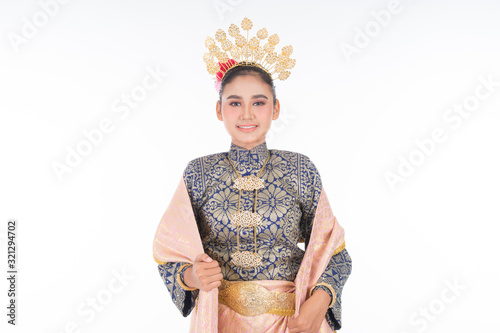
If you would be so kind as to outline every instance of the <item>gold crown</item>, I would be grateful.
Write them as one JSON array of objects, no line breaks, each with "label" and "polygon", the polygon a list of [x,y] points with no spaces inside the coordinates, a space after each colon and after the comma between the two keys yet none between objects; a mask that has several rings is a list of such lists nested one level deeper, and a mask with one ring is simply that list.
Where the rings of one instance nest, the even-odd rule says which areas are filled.
[{"label": "gold crown", "polygon": [[[267,31],[264,27],[258,31],[256,36],[249,39],[248,34],[253,25],[252,21],[245,17],[242,21],[241,28],[247,32],[246,38],[241,34],[238,26],[231,24],[228,30],[228,34],[234,38],[234,43],[228,39],[224,30],[220,29],[215,33],[215,38],[220,44],[220,48],[212,37],[207,37],[205,41],[205,45],[210,52],[204,54],[204,60],[207,66],[207,71],[211,74],[216,74],[216,79],[220,81],[229,69],[237,66],[248,65],[262,68],[270,75],[273,80],[277,79],[284,80],[288,78],[290,74],[289,70],[295,66],[295,59],[289,58],[293,51],[292,46],[288,45],[283,47],[279,56],[274,50],[280,40],[277,34],[274,34],[269,37],[263,46],[260,45],[261,40],[263,41],[269,36]],[[217,57],[217,62],[213,59]]]}]

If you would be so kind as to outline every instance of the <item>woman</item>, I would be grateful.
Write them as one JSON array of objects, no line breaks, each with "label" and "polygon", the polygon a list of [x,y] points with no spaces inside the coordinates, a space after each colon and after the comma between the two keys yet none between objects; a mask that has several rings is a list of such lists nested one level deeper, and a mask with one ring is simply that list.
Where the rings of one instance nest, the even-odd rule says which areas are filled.
[{"label": "woman", "polygon": [[[285,55],[280,58],[285,65],[280,67],[281,73],[271,72],[268,66],[249,58],[219,62],[219,99],[216,104],[216,113],[231,137],[230,151],[203,156],[190,161],[184,171],[177,190],[156,231],[153,251],[161,276],[182,316],[187,316],[193,311],[191,331],[246,332],[330,332],[341,327],[341,295],[343,287],[351,271],[351,259],[345,247],[343,230],[332,213],[317,168],[307,156],[294,152],[267,148],[265,138],[273,120],[279,117],[280,105],[276,95],[272,74],[277,73],[281,79],[289,77],[285,70],[290,62],[290,49],[283,48]],[[209,40],[206,44],[215,56],[219,52]],[[238,32],[232,24],[229,30],[238,42]],[[249,20],[245,18],[242,23],[243,29],[249,31]],[[216,38],[224,44],[225,38],[218,30]],[[305,242],[306,252],[297,246],[300,240]],[[210,316],[215,316],[212,321],[201,322]],[[259,38],[268,37],[260,29]],[[251,43],[247,38],[247,44],[239,45],[243,49]],[[203,306],[197,300],[203,294]]]}]

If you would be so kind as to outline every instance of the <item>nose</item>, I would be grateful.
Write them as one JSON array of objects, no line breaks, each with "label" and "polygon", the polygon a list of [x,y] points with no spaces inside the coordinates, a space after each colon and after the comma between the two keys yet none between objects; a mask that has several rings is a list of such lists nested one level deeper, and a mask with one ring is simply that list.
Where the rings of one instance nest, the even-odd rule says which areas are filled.
[{"label": "nose", "polygon": [[241,119],[252,119],[253,117],[253,113],[251,108],[251,104],[246,103],[244,107],[242,109]]}]

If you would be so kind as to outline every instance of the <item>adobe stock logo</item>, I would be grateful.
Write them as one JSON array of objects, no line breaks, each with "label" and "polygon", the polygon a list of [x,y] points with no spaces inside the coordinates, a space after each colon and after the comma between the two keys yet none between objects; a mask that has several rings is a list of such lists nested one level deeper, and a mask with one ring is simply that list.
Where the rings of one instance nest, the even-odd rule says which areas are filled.
[{"label": "adobe stock logo", "polygon": [[9,41],[16,54],[20,53],[20,47],[27,43],[38,35],[39,31],[45,27],[50,21],[53,18],[59,14],[61,6],[70,2],[70,0],[40,0],[38,3],[41,8],[30,17],[32,18],[24,17],[22,19],[22,25],[19,33],[10,32],[6,35]]},{"label": "adobe stock logo", "polygon": [[459,282],[457,278],[452,281],[448,280],[444,281],[445,286],[441,291],[439,295],[431,300],[425,305],[419,307],[418,310],[412,313],[409,319],[409,323],[412,329],[400,332],[401,333],[408,333],[416,331],[416,332],[421,333],[427,330],[432,323],[437,321],[440,315],[441,315],[450,307],[452,303],[455,303],[467,287]]},{"label": "adobe stock logo", "polygon": [[113,278],[109,279],[106,286],[91,295],[87,296],[84,301],[81,301],[76,307],[75,311],[78,316],[78,319],[67,321],[63,328],[58,330],[57,333],[81,333],[85,331],[91,323],[104,314],[110,306],[119,294],[123,293],[126,288],[135,279],[135,275],[129,275],[123,268],[120,272],[113,270],[111,271]]},{"label": "adobe stock logo", "polygon": [[[426,138],[418,139],[414,140],[415,146],[405,157],[399,153],[397,167],[392,171],[388,171],[384,173],[385,180],[393,193],[396,189],[396,185],[406,182],[408,178],[414,174],[418,167],[422,165],[434,154],[438,151],[439,144],[443,143],[449,138],[448,133],[452,132],[443,126],[437,126],[430,131],[430,135]],[[492,96],[500,85],[500,81],[495,81],[490,73],[487,78],[480,76],[477,78],[479,82],[476,86],[473,93],[465,97],[461,102],[453,104],[453,106],[444,111],[442,118],[447,126],[454,130],[458,129],[462,126],[463,122],[477,111],[481,103]]]},{"label": "adobe stock logo", "polygon": [[60,160],[52,160],[51,166],[56,177],[61,182],[78,167],[91,155],[94,150],[105,142],[107,137],[122,123],[128,118],[133,110],[138,108],[147,97],[165,81],[168,73],[162,70],[158,64],[154,67],[147,66],[145,69],[146,74],[139,84],[134,85],[129,92],[120,94],[120,97],[115,99],[111,106],[111,112],[117,115],[113,117],[104,116],[92,129],[83,129],[79,140],[73,145],[66,145],[66,155]]},{"label": "adobe stock logo", "polygon": [[268,131],[266,135],[266,139],[267,143],[268,143],[272,142],[274,138],[276,133],[280,133],[285,131],[286,127],[290,124],[292,120],[296,118],[296,115],[289,111],[287,107],[286,106],[282,106],[280,110],[279,118],[273,121],[271,124],[270,130]]},{"label": "adobe stock logo", "polygon": [[354,28],[355,34],[352,43],[342,42],[340,46],[341,51],[348,63],[352,62],[352,56],[356,54],[360,54],[362,49],[365,49],[372,41],[375,38],[381,33],[383,29],[389,26],[394,16],[400,14],[403,10],[402,6],[399,0],[390,0],[387,5],[387,9],[382,9],[378,11],[371,10],[370,15],[373,19],[365,23],[363,30],[357,26]]},{"label": "adobe stock logo", "polygon": [[214,0],[213,2],[213,6],[216,12],[220,19],[220,20],[224,20],[225,18],[225,13],[230,12],[231,12],[238,6],[242,3],[242,0]]}]

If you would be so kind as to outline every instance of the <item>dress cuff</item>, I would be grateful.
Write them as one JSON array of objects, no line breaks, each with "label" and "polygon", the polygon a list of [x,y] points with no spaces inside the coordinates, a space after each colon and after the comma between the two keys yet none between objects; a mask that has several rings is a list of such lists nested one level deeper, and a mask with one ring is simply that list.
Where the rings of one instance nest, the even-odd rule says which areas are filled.
[{"label": "dress cuff", "polygon": [[182,288],[187,291],[193,291],[198,289],[196,288],[192,288],[187,286],[184,282],[184,273],[187,268],[192,266],[192,264],[188,264],[190,263],[186,264],[185,264],[180,267],[177,274],[177,281],[181,287]]}]

